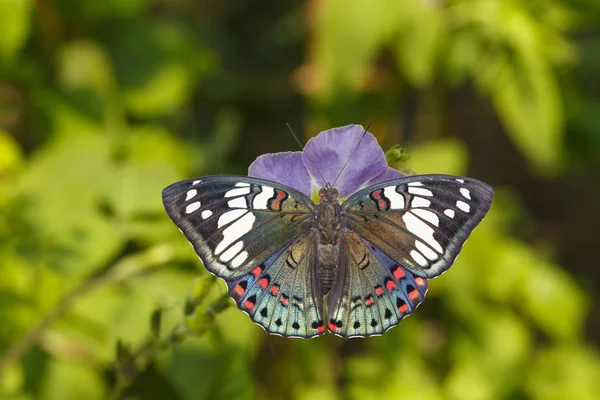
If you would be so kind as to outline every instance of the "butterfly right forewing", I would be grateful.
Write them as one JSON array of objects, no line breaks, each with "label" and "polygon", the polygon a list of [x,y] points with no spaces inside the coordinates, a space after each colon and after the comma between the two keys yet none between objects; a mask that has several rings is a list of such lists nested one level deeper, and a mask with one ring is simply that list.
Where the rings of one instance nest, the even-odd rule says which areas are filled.
[{"label": "butterfly right forewing", "polygon": [[432,278],[447,270],[453,263],[464,243],[478,223],[483,219],[491,204],[494,192],[489,185],[474,179],[448,175],[422,175],[402,178],[378,184],[364,189],[351,196],[343,205],[346,227],[356,233],[378,248],[395,262],[418,276]]}]

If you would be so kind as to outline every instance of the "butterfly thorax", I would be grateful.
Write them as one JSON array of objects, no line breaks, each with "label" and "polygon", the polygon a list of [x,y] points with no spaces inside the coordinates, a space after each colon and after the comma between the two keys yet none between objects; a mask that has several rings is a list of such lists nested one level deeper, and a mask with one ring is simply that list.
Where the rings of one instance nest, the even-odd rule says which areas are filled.
[{"label": "butterfly thorax", "polygon": [[318,256],[317,271],[318,280],[321,284],[321,291],[323,295],[327,294],[331,289],[336,279],[338,272],[340,240],[342,220],[341,219],[341,207],[338,201],[338,191],[328,185],[320,190],[320,200],[317,206],[317,236]]}]

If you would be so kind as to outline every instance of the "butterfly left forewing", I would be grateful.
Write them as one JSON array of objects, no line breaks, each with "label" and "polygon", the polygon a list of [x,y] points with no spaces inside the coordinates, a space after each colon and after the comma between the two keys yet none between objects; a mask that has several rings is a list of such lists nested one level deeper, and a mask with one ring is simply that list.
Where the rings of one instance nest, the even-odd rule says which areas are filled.
[{"label": "butterfly left forewing", "polygon": [[489,209],[493,196],[493,189],[488,185],[474,179],[445,175],[420,175],[384,182],[359,191],[346,200],[343,205],[345,223],[347,227],[377,247],[395,262],[418,276],[429,278],[439,275],[451,266],[467,238],[475,227],[483,218]]},{"label": "butterfly left forewing", "polygon": [[311,229],[313,223],[312,216],[314,205],[308,197],[289,187],[276,183],[247,177],[229,176],[212,176],[178,182],[167,187],[163,192],[163,203],[168,214],[190,242],[208,270],[223,279],[232,280],[247,274],[257,265],[262,263],[302,233]]}]

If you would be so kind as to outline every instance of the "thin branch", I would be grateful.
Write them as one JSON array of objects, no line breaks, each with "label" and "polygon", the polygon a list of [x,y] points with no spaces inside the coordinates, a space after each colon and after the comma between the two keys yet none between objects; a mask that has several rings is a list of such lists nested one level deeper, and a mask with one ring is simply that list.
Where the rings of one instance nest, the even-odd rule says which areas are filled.
[{"label": "thin branch", "polygon": [[141,273],[157,267],[175,258],[175,252],[172,246],[166,245],[159,245],[138,253],[126,257],[105,273],[98,275],[93,275],[85,279],[77,286],[70,291],[43,317],[41,321],[8,349],[0,358],[0,377],[4,369],[18,360],[32,347],[37,344],[43,335],[79,298],[100,287],[109,284],[123,281]]},{"label": "thin branch", "polygon": [[[117,354],[117,359],[114,364],[113,369],[115,373],[116,381],[113,392],[113,398],[117,400],[123,399],[127,390],[131,385],[137,375],[145,370],[157,352],[179,343],[191,336],[198,337],[204,335],[218,314],[228,308],[232,303],[228,293],[224,293],[213,302],[208,305],[203,305],[204,294],[200,297],[194,310],[189,314],[184,306],[184,320],[173,327],[169,333],[163,338],[153,337],[140,346],[137,350],[132,351],[125,347],[120,348],[126,348],[124,355]],[[209,277],[205,281],[205,289],[210,289],[216,280]],[[193,323],[189,323],[189,318],[196,319]]]}]

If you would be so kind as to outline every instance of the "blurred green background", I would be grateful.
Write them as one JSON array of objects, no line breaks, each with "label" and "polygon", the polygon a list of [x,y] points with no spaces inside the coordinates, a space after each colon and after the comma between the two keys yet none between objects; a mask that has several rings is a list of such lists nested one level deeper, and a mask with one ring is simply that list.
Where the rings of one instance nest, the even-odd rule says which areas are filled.
[{"label": "blurred green background", "polygon": [[[0,399],[386,399],[561,399],[596,400],[600,398],[600,271],[598,259],[600,204],[600,5],[597,0],[219,0],[0,0]],[[214,173],[244,174],[254,158],[263,153],[298,150],[284,123],[288,122],[306,139],[330,127],[367,122],[385,150],[400,143],[413,157],[400,166],[420,173],[464,174],[489,182],[498,192],[490,213],[474,233],[450,272],[431,282],[428,297],[416,314],[380,338],[341,340],[330,335],[312,340],[272,338],[223,298],[224,284],[212,280],[162,208],[160,190],[177,180]]]}]

